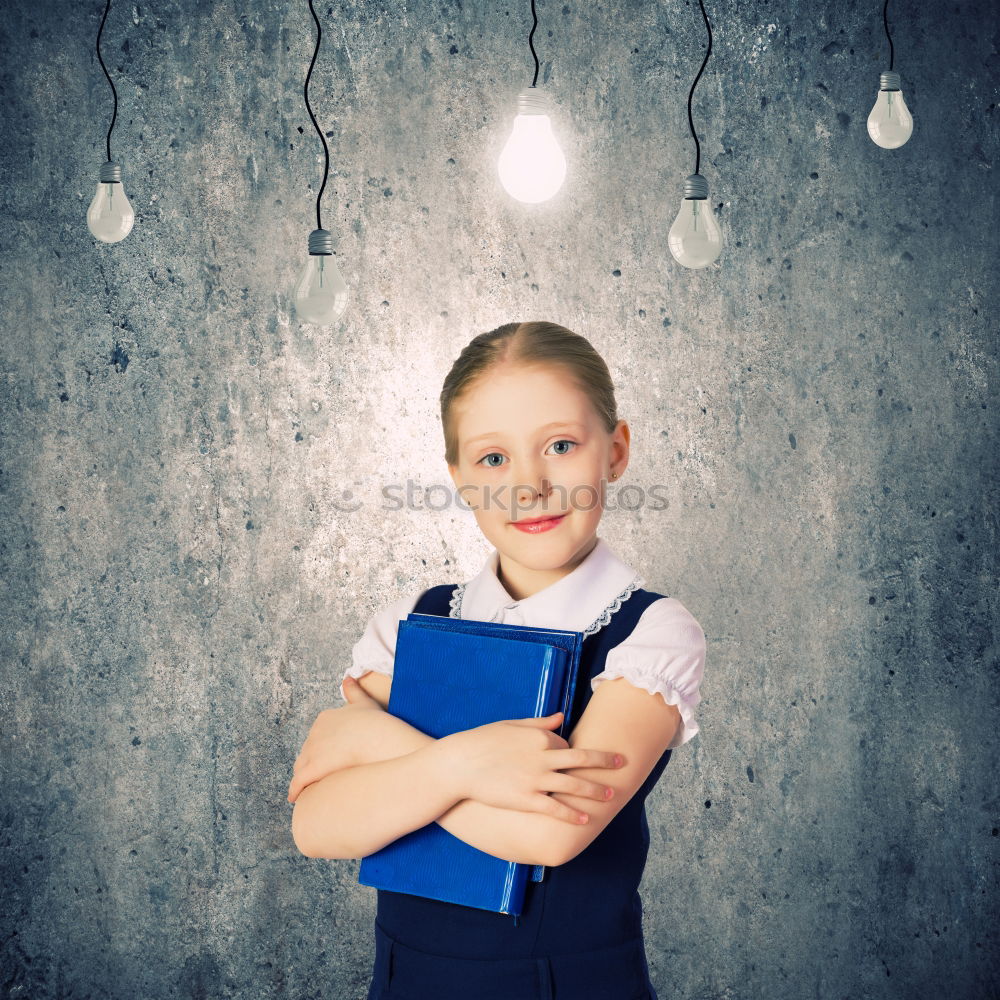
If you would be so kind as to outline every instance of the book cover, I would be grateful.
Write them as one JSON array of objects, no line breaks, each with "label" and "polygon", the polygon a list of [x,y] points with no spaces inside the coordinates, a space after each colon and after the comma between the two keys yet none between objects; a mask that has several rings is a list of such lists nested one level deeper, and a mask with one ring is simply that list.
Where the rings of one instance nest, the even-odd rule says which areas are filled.
[{"label": "book cover", "polygon": [[[570,732],[569,710],[575,686],[583,635],[577,632],[413,614],[399,623],[393,676],[388,711],[436,739],[499,720],[543,716],[561,710],[565,713],[560,735]],[[517,916],[522,910],[527,881],[542,879],[545,867],[521,864],[494,857],[465,843],[435,822],[402,837],[361,860],[358,882],[372,887],[413,894]]]}]

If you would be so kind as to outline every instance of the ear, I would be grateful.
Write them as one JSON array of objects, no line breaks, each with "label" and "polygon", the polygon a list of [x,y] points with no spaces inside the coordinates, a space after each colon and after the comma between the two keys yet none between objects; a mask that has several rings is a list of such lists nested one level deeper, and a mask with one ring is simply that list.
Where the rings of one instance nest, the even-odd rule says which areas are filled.
[{"label": "ear", "polygon": [[619,420],[612,435],[611,452],[612,461],[616,464],[622,463],[622,473],[627,465],[630,452],[630,428],[625,420]]}]

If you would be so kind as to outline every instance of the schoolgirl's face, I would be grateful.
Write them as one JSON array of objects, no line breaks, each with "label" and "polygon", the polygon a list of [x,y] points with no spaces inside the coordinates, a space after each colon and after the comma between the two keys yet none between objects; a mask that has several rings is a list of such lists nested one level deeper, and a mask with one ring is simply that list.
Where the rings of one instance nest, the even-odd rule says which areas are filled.
[{"label": "schoolgirl's face", "polygon": [[[479,527],[499,552],[501,581],[515,599],[523,599],[570,573],[594,547],[612,470],[620,476],[628,462],[629,428],[620,420],[613,433],[607,432],[585,392],[559,367],[509,365],[489,372],[461,396],[454,411],[459,463],[448,467],[461,499],[472,508]],[[528,522],[546,519],[537,528],[528,528]]]}]

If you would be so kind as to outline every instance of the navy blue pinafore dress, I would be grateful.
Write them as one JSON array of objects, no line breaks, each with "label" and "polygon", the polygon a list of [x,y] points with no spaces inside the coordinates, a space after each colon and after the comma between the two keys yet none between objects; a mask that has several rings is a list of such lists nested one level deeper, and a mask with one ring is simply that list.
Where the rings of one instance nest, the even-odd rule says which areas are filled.
[{"label": "navy blue pinafore dress", "polygon": [[[638,890],[648,851],[649,835],[644,803],[673,753],[667,749],[629,802],[583,852],[563,865],[546,867],[542,882],[528,881],[523,911],[518,917],[382,889],[377,890],[374,973],[366,1000],[658,1000],[648,974],[642,928],[642,905]],[[612,615],[609,623],[584,638],[569,728],[581,717],[592,694],[589,680],[604,670],[607,652],[628,638],[646,607],[664,595],[641,589],[635,589]],[[445,584],[426,590],[412,610],[419,613],[448,616],[455,585]]]}]

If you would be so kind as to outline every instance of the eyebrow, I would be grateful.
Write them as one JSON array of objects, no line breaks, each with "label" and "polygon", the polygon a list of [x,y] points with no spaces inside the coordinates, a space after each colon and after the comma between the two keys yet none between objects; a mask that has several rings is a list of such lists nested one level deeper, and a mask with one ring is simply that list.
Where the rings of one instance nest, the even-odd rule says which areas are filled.
[{"label": "eyebrow", "polygon": [[[581,430],[585,429],[583,424],[572,422],[556,421],[538,429],[541,431],[546,431],[560,427],[573,428]],[[472,445],[484,439],[503,436],[501,431],[494,431],[471,438],[465,444]]]}]

